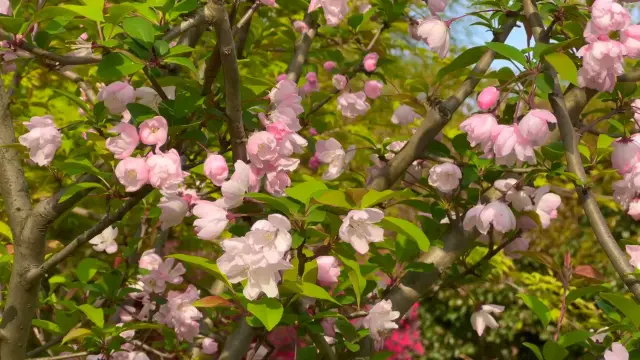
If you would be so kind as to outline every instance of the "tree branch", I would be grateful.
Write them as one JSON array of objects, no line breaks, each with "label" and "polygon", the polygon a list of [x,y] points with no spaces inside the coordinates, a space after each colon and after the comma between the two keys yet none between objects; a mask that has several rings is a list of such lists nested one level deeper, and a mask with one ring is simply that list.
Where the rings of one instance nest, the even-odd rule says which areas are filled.
[{"label": "tree branch", "polygon": [[97,55],[85,56],[61,55],[50,52],[34,46],[25,41],[19,41],[16,43],[14,35],[11,34],[0,28],[0,39],[9,41],[10,43],[18,45],[17,47],[30,53],[56,63],[58,65],[73,65],[94,64],[99,63],[102,59],[102,57]]},{"label": "tree branch", "polygon": [[297,83],[301,75],[302,69],[307,59],[308,54],[317,31],[318,23],[313,14],[306,13],[303,22],[308,26],[308,30],[302,34],[295,46],[294,53],[287,69],[287,78]]},{"label": "tree branch", "polygon": [[207,23],[209,21],[205,15],[205,9],[200,9],[196,12],[195,16],[182,22],[182,23],[175,27],[171,29],[164,35],[162,39],[169,42],[173,40],[179,36],[183,33],[190,29]]},{"label": "tree branch", "polygon": [[101,233],[108,227],[120,220],[154,189],[150,185],[146,185],[135,193],[114,213],[105,215],[97,224],[77,237],[63,248],[62,250],[52,256],[40,266],[28,272],[25,279],[28,283],[32,284],[43,275],[50,271],[72,254],[79,247]]},{"label": "tree branch", "polygon": [[246,354],[254,336],[254,329],[246,323],[245,317],[241,316],[237,322],[238,326],[231,335],[227,337],[224,347],[219,357],[219,360],[241,360]]},{"label": "tree branch", "polygon": [[[566,105],[557,75],[554,69],[547,64],[546,71],[554,80],[554,90],[548,97],[557,120],[566,156],[568,170],[577,177],[582,184],[575,184],[576,191],[598,241],[608,257],[616,271],[626,285],[640,302],[640,284],[632,274],[634,270],[630,264],[625,253],[621,250],[611,232],[593,194],[586,185],[589,181],[582,162],[578,148],[579,138],[575,132],[569,111]],[[524,0],[525,17],[533,24],[542,22],[534,0]],[[544,28],[534,28],[534,36],[537,42]]]},{"label": "tree branch", "polygon": [[[386,189],[392,186],[411,164],[417,158],[423,154],[427,146],[451,119],[452,115],[473,91],[483,75],[489,68],[495,57],[495,51],[487,50],[479,60],[468,77],[458,89],[456,93],[441,103],[435,104],[429,111],[427,118],[423,120],[419,128],[403,148],[376,177],[371,178],[367,187],[378,190]],[[499,33],[494,36],[492,42],[504,42],[517,22],[517,17],[509,16]]]},{"label": "tree branch", "polygon": [[74,72],[69,70],[67,71],[60,71],[61,75],[76,83],[80,89],[82,89],[90,101],[94,104],[97,100],[97,97],[92,87],[86,82],[84,80],[81,76]]},{"label": "tree branch", "polygon": [[246,152],[246,139],[242,115],[240,88],[240,78],[234,41],[228,17],[223,0],[209,0],[204,11],[212,21],[218,36],[218,44],[220,49],[221,61],[224,77],[227,122],[230,135],[233,158],[234,161],[239,160],[246,161],[247,157]]}]

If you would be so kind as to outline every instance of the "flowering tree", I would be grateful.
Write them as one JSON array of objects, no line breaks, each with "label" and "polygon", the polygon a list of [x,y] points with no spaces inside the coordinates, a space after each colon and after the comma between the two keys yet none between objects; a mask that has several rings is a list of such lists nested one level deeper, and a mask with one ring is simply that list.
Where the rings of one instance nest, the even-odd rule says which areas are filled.
[{"label": "flowering tree", "polygon": [[[616,171],[621,178],[609,190],[624,215],[640,221],[640,140],[637,136],[640,106],[636,84],[640,74],[630,61],[640,55],[640,25],[633,25],[627,5],[610,0],[590,2],[479,1],[472,12],[446,20],[447,1],[378,0],[369,2],[340,0],[179,1],[111,2],[92,0],[30,3],[0,0],[0,54],[5,81],[0,83],[0,178],[4,215],[1,284],[0,359],[21,360],[49,352],[50,359],[263,358],[412,358],[397,334],[416,336],[410,325],[417,301],[441,289],[479,281],[481,271],[495,256],[530,257],[547,265],[563,284],[555,335],[541,346],[524,343],[538,360],[566,358],[569,348],[607,359],[627,359],[640,334],[640,286],[633,271],[640,266],[640,245],[626,245],[626,255],[610,231],[592,189],[595,180]],[[562,200],[551,187],[574,190],[599,244],[630,294],[601,286],[585,286],[584,278],[598,279],[595,266],[573,264],[569,253],[560,266],[548,255],[528,251],[531,233],[544,232],[557,217]],[[611,326],[595,334],[583,329],[568,330],[562,323],[572,300],[596,295],[611,318]],[[451,27],[470,18],[494,34],[491,42],[460,52],[451,48]],[[503,304],[479,304],[468,320],[479,337],[499,327]],[[435,75],[402,66],[414,56],[434,58],[431,51],[444,61]],[[552,310],[536,297],[522,293],[522,300],[547,326]],[[39,86],[49,92],[44,100],[20,90],[30,74],[44,74]],[[523,50],[504,43],[517,25],[525,28],[528,45]],[[78,113],[59,112],[60,101],[78,108]],[[462,106],[466,120],[447,127]],[[273,344],[277,341],[293,343],[293,354]],[[494,59],[507,60],[511,65],[491,70]],[[384,113],[383,124],[370,121],[374,112]],[[82,223],[73,223],[70,213],[83,216]],[[469,255],[477,248],[484,252],[478,260]]]}]

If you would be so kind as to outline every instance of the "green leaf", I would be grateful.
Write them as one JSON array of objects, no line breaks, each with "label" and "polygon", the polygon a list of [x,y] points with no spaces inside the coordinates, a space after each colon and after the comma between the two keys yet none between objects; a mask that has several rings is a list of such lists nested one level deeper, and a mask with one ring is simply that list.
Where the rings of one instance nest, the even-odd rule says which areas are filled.
[{"label": "green leaf", "polygon": [[263,202],[271,208],[280,211],[285,214],[294,214],[298,212],[300,208],[299,204],[288,199],[283,197],[276,197],[261,193],[249,193],[244,196],[250,198]]},{"label": "green leaf", "polygon": [[285,192],[288,196],[303,203],[308,206],[309,202],[315,192],[327,189],[326,185],[320,181],[310,181],[308,182],[300,183],[286,189]]},{"label": "green leaf", "polygon": [[70,198],[78,192],[84,190],[94,188],[100,188],[104,189],[104,185],[97,183],[79,183],[70,186],[67,188],[61,197],[59,201],[62,202]]},{"label": "green leaf", "polygon": [[484,45],[490,49],[501,55],[505,56],[507,58],[517,62],[521,64],[527,68],[527,62],[526,58],[522,52],[516,48],[510,45],[502,43],[494,42],[489,42]]},{"label": "green leaf", "polygon": [[0,234],[4,235],[6,237],[10,240],[13,241],[13,238],[11,228],[5,223],[1,221],[0,222]]},{"label": "green leaf", "polygon": [[49,321],[38,319],[33,319],[32,321],[32,325],[43,329],[49,331],[49,332],[58,334],[63,332],[59,325]]},{"label": "green leaf", "polygon": [[524,342],[523,345],[524,346],[530,349],[534,354],[538,360],[544,360],[543,356],[541,352],[538,347],[534,344],[526,342]]},{"label": "green leaf", "polygon": [[94,21],[99,22],[104,22],[103,12],[104,6],[104,0],[82,0],[87,5],[68,5],[64,4],[59,6],[63,8],[70,10],[87,18]]},{"label": "green leaf", "polygon": [[486,51],[486,47],[482,46],[473,47],[466,50],[461,54],[453,59],[451,63],[441,69],[436,76],[436,80],[439,81],[447,75],[451,73],[456,72],[461,69],[465,68],[470,65],[475,64],[478,60],[484,53]]},{"label": "green leaf", "polygon": [[128,35],[142,44],[149,50],[153,46],[155,35],[155,30],[152,24],[147,20],[143,18],[139,17],[130,17],[123,20],[122,25],[123,28]]},{"label": "green leaf", "polygon": [[64,344],[69,341],[87,336],[87,335],[91,334],[91,330],[86,329],[82,328],[75,328],[70,331],[66,334],[62,340],[62,344]]},{"label": "green leaf", "polygon": [[365,194],[362,198],[360,202],[360,208],[369,208],[373,206],[383,202],[393,197],[396,191],[389,190],[385,190],[381,192],[375,190],[371,190]]},{"label": "green leaf", "polygon": [[549,144],[542,147],[541,150],[543,155],[547,160],[552,161],[557,161],[565,157],[564,151],[564,147],[563,143],[558,141],[559,142],[553,142]]},{"label": "green leaf", "polygon": [[549,324],[550,320],[550,311],[548,307],[541,301],[536,297],[525,294],[519,294],[519,297],[521,297],[526,305],[534,312],[541,321],[545,327]]},{"label": "green leaf", "polygon": [[191,47],[186,45],[177,45],[169,49],[169,56],[173,56],[181,54],[193,52],[191,51],[195,50]]},{"label": "green leaf", "polygon": [[419,227],[412,223],[408,221],[402,219],[391,217],[385,217],[380,223],[383,228],[391,230],[396,232],[401,233],[414,240],[418,245],[421,251],[425,252],[429,250],[430,242],[426,235],[422,231]]},{"label": "green leaf", "polygon": [[183,66],[187,68],[196,74],[198,72],[192,61],[188,58],[184,57],[170,57],[163,60],[166,63],[171,63]]},{"label": "green leaf", "polygon": [[196,256],[189,255],[183,254],[175,254],[167,256],[192,265],[194,265],[206,271],[214,276],[218,279],[224,282],[227,287],[233,291],[233,287],[229,282],[226,276],[219,269],[215,262],[208,259]]},{"label": "green leaf", "polygon": [[241,85],[251,90],[255,95],[259,95],[264,92],[273,87],[273,83],[266,80],[249,76],[241,76]]},{"label": "green leaf", "polygon": [[100,269],[108,269],[109,265],[97,259],[91,258],[85,258],[80,261],[77,267],[76,271],[76,275],[78,279],[83,283],[88,283],[98,271]]},{"label": "green leaf", "polygon": [[88,304],[84,304],[79,306],[78,305],[78,309],[82,311],[87,317],[90,320],[99,327],[102,328],[104,327],[104,311],[100,308],[96,308]]},{"label": "green leaf", "polygon": [[535,82],[537,87],[542,93],[549,94],[553,92],[553,87],[554,85],[553,78],[546,72],[538,75]]},{"label": "green leaf", "polygon": [[307,282],[303,282],[301,285],[302,289],[302,295],[313,298],[330,301],[338,305],[342,305],[334,299],[325,289],[315,284]]},{"label": "green leaf", "polygon": [[566,298],[566,303],[569,304],[574,301],[585,296],[602,292],[610,290],[610,289],[604,286],[600,285],[596,285],[592,286],[589,286],[572,290],[568,294]]},{"label": "green leaf", "polygon": [[601,134],[598,136],[597,145],[597,149],[608,149],[614,141],[615,139],[605,134]]},{"label": "green leaf", "polygon": [[283,308],[281,303],[277,299],[273,298],[262,298],[258,300],[251,302],[247,305],[247,310],[258,318],[269,332],[271,330],[280,322],[283,314]]},{"label": "green leaf", "polygon": [[356,261],[341,255],[337,254],[340,259],[345,266],[352,270],[348,272],[348,276],[352,284],[356,298],[357,305],[360,306],[360,303],[362,292],[366,286],[366,281],[362,275],[361,272],[359,263]]},{"label": "green leaf", "polygon": [[349,209],[353,209],[354,205],[351,201],[347,196],[345,192],[336,190],[328,190],[313,194],[313,199],[318,203],[325,205],[342,208]]},{"label": "green leaf", "polygon": [[562,360],[570,353],[557,343],[552,340],[548,340],[543,347],[543,355],[545,360]]},{"label": "green leaf", "polygon": [[564,334],[559,338],[558,343],[562,347],[566,348],[570,346],[584,341],[594,335],[592,332],[583,330],[575,330],[577,331],[572,331]]},{"label": "green leaf", "polygon": [[636,327],[640,326],[640,306],[632,300],[622,295],[617,294],[613,293],[601,293],[599,296],[604,299],[610,303],[616,308],[622,312]]},{"label": "green leaf", "polygon": [[574,63],[569,56],[563,53],[555,52],[557,53],[552,53],[545,56],[546,61],[550,63],[553,68],[557,71],[561,79],[566,80],[575,85],[578,85],[577,74],[577,69]]},{"label": "green leaf", "polygon": [[0,16],[0,26],[6,31],[10,33],[15,34],[20,33],[23,25],[29,23],[23,18],[15,18],[7,16]]},{"label": "green leaf", "polygon": [[349,26],[350,27],[354,30],[357,31],[358,28],[362,22],[363,22],[364,18],[363,14],[359,14],[360,13],[350,16],[347,22]]},{"label": "green leaf", "polygon": [[106,54],[98,66],[97,73],[100,77],[107,81],[112,80],[116,80],[136,72],[142,69],[145,65],[134,62],[128,57],[120,53],[114,52]]}]

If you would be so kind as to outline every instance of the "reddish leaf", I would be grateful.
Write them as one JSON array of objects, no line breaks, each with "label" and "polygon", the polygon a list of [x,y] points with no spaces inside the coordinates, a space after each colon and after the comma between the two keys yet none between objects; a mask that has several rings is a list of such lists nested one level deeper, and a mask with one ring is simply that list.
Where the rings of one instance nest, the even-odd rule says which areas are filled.
[{"label": "reddish leaf", "polygon": [[590,265],[579,265],[574,269],[574,273],[579,276],[591,279],[600,281],[604,281],[604,276],[595,269]]},{"label": "reddish leaf", "polygon": [[200,299],[193,303],[193,306],[198,307],[206,308],[221,307],[233,307],[234,305],[230,301],[226,300],[219,296],[209,296]]}]

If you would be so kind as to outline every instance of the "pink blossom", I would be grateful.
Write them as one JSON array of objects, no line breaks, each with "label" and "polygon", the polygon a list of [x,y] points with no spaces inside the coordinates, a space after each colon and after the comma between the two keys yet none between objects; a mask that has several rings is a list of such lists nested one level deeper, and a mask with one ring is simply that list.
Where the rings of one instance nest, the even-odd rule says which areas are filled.
[{"label": "pink blossom", "polygon": [[327,140],[318,140],[316,144],[316,151],[315,155],[321,163],[329,164],[329,168],[323,175],[323,180],[333,180],[340,176],[344,170],[346,162],[346,153],[340,143],[335,138],[330,138]]},{"label": "pink blossom", "polygon": [[514,124],[510,126],[500,125],[493,128],[492,135],[493,148],[496,158],[496,164],[511,166],[516,160],[532,164],[536,164],[535,154],[531,142],[521,134],[518,124]]},{"label": "pink blossom", "polygon": [[500,313],[504,311],[504,306],[497,305],[491,304],[482,305],[481,309],[473,313],[471,317],[471,321],[473,329],[477,332],[479,336],[482,336],[486,327],[494,329],[498,328],[498,324],[491,314],[493,313],[496,314]]},{"label": "pink blossom", "polygon": [[615,85],[616,77],[624,73],[623,62],[623,56],[627,54],[626,47],[621,43],[617,41],[609,39],[606,35],[601,35],[598,40],[584,46],[578,51],[577,55],[583,58],[583,66],[578,73],[578,82],[581,87],[589,87],[601,91],[611,91]]},{"label": "pink blossom", "polygon": [[118,235],[118,227],[108,226],[110,227],[105,228],[102,232],[90,240],[89,239],[89,243],[93,245],[93,249],[99,252],[104,251],[108,254],[112,254],[116,252],[118,248],[118,244],[115,240]]},{"label": "pink blossom", "polygon": [[164,262],[159,265],[157,269],[152,270],[148,275],[143,276],[141,280],[144,284],[144,291],[151,293],[163,293],[166,289],[166,283],[175,284],[179,284],[183,282],[182,275],[186,273],[186,270],[182,264],[178,262],[177,265],[175,258],[167,258]]},{"label": "pink blossom", "polygon": [[372,72],[376,70],[377,66],[377,62],[379,58],[378,54],[374,52],[371,52],[366,55],[363,60],[363,64],[364,68],[367,72]]},{"label": "pink blossom", "polygon": [[372,225],[379,222],[384,218],[384,214],[381,210],[373,208],[359,210],[351,210],[344,219],[339,231],[339,236],[341,240],[351,244],[356,251],[361,254],[366,254],[369,250],[369,243],[376,242],[380,242],[384,240],[384,230],[378,226]]},{"label": "pink blossom", "polygon": [[288,79],[280,80],[277,85],[270,91],[269,96],[270,101],[277,107],[283,106],[291,109],[296,115],[301,114],[304,110],[300,104],[302,99],[298,94],[298,89],[296,83]]},{"label": "pink blossom", "polygon": [[139,127],[139,133],[140,139],[143,144],[150,145],[156,145],[157,148],[165,144],[167,139],[168,133],[168,126],[167,122],[165,118],[161,116],[156,116],[152,118],[144,121]]},{"label": "pink blossom", "polygon": [[265,187],[266,191],[272,195],[279,196],[284,196],[285,194],[284,190],[291,185],[291,181],[289,177],[286,172],[282,171],[276,172],[270,172],[266,174],[266,180]]},{"label": "pink blossom", "polygon": [[339,262],[335,257],[331,256],[320,256],[316,258],[318,269],[318,275],[317,279],[318,285],[325,287],[329,287],[333,285],[338,283],[338,277],[341,271]]},{"label": "pink blossom", "polygon": [[168,193],[160,199],[158,206],[162,211],[159,219],[162,230],[166,230],[171,227],[181,224],[184,218],[189,212],[189,202],[182,197],[174,193]]},{"label": "pink blossom", "polygon": [[216,353],[218,350],[218,345],[217,343],[214,339],[207,337],[203,339],[202,344],[202,352],[209,355]]},{"label": "pink blossom", "polygon": [[636,127],[639,126],[640,126],[640,99],[635,99],[631,104],[632,111],[634,114],[634,119],[636,123]]},{"label": "pink blossom", "polygon": [[521,135],[529,141],[534,146],[538,146],[543,145],[546,140],[549,133],[549,123],[556,123],[557,121],[554,115],[549,111],[541,109],[534,109],[525,115],[518,125],[518,129]]},{"label": "pink blossom", "polygon": [[372,7],[372,5],[371,4],[367,2],[364,2],[360,4],[358,10],[361,14],[363,14],[369,11]]},{"label": "pink blossom", "polygon": [[370,330],[372,338],[377,341],[381,340],[389,330],[398,328],[398,325],[394,321],[400,317],[400,311],[393,311],[393,305],[391,300],[382,300],[371,308],[368,315],[362,320],[362,326]]},{"label": "pink blossom", "polygon": [[313,92],[317,92],[319,91],[319,87],[317,75],[315,72],[309,72],[305,77],[307,81],[303,87],[303,93],[308,95],[309,94]]},{"label": "pink blossom", "polygon": [[323,67],[325,71],[330,72],[337,67],[337,63],[333,61],[326,61],[325,63],[324,61]]},{"label": "pink blossom", "polygon": [[0,0],[0,14],[6,15],[8,16],[12,16],[12,9],[11,4],[9,0]]},{"label": "pink blossom", "polygon": [[373,80],[370,80],[365,83],[364,87],[364,91],[367,97],[371,99],[376,99],[381,95],[381,91],[384,86],[381,82]]},{"label": "pink blossom", "polygon": [[309,29],[308,25],[303,21],[297,20],[293,22],[293,27],[296,32],[300,33],[304,33],[308,31]]},{"label": "pink blossom", "polygon": [[416,30],[416,35],[434,51],[437,52],[440,58],[444,58],[449,54],[450,34],[448,25],[435,15],[431,17],[428,17],[421,21]]},{"label": "pink blossom", "polygon": [[249,137],[247,144],[247,151],[248,157],[251,162],[251,164],[259,168],[263,168],[278,157],[278,150],[277,141],[273,134],[266,131],[261,131],[253,134]]},{"label": "pink blossom", "polygon": [[109,132],[120,134],[118,136],[112,137],[106,140],[106,146],[109,151],[113,153],[116,159],[123,159],[129,157],[133,152],[137,146],[140,140],[135,126],[124,122],[121,122],[109,130]]},{"label": "pink blossom", "polygon": [[498,99],[501,92],[496,88],[491,86],[482,90],[477,99],[478,105],[481,110],[488,110],[496,105]]},{"label": "pink blossom", "polygon": [[422,119],[422,117],[414,111],[412,107],[405,105],[401,105],[397,108],[396,108],[392,116],[391,120],[392,124],[405,125],[412,123],[417,119]]},{"label": "pink blossom", "polygon": [[276,79],[277,82],[283,81],[288,79],[287,74],[279,74]]},{"label": "pink blossom", "polygon": [[249,189],[251,184],[252,175],[256,175],[251,170],[256,166],[251,167],[239,159],[234,166],[235,170],[230,179],[222,184],[221,189],[223,197],[216,201],[216,205],[224,209],[230,209],[239,206],[243,203],[244,195]]},{"label": "pink blossom", "polygon": [[580,87],[585,88],[589,88],[594,89],[598,91],[609,92],[613,90],[616,84],[616,75],[614,72],[606,71],[594,72],[590,71],[585,67],[581,67],[578,72],[578,83]]},{"label": "pink blossom", "polygon": [[293,132],[298,131],[302,129],[299,120],[295,111],[292,107],[288,107],[287,105],[281,105],[283,106],[278,106],[275,110],[271,112],[268,118],[262,117],[261,121],[266,128],[269,124],[278,123],[283,123],[287,128]]},{"label": "pink blossom", "polygon": [[217,239],[226,227],[229,221],[226,210],[219,207],[214,202],[203,200],[197,202],[192,211],[194,216],[199,218],[193,222],[198,238],[205,240],[212,240]]},{"label": "pink blossom", "polygon": [[308,167],[312,170],[317,170],[321,163],[317,155],[315,153],[309,160]]},{"label": "pink blossom", "polygon": [[627,52],[627,56],[634,58],[640,58],[640,25],[632,25],[627,28],[621,31],[620,36],[620,40],[622,44],[626,47]]},{"label": "pink blossom", "polygon": [[522,253],[521,255],[520,252],[528,250],[530,241],[529,239],[518,237],[505,247],[504,250],[505,255],[513,259],[518,259],[522,257]]},{"label": "pink blossom", "polygon": [[324,318],[320,321],[320,325],[322,326],[324,333],[324,337],[326,341],[330,344],[331,344],[335,343],[336,339],[335,340],[336,334],[336,328],[335,324],[336,322],[336,318],[332,318],[326,317],[328,318]]},{"label": "pink blossom", "polygon": [[247,241],[252,245],[253,249],[259,251],[269,263],[274,264],[278,263],[291,248],[292,241],[292,237],[289,231],[291,231],[291,224],[285,216],[278,214],[270,214],[266,220],[259,220],[251,226],[251,231],[246,234]]},{"label": "pink blossom", "polygon": [[444,163],[435,166],[430,169],[428,181],[430,185],[435,187],[440,191],[444,193],[450,193],[458,187],[462,178],[462,173],[459,167],[454,164],[448,163]]},{"label": "pink blossom", "polygon": [[612,167],[617,170],[619,174],[623,175],[631,171],[636,163],[640,162],[640,138],[637,134],[630,137],[632,138],[625,137],[617,139],[612,143],[613,151],[611,157]]},{"label": "pink blossom", "polygon": [[618,3],[612,0],[595,0],[591,8],[591,12],[590,29],[593,34],[602,35],[607,35],[611,32],[625,29],[629,24],[631,20],[630,15],[624,7]]},{"label": "pink blossom", "polygon": [[618,342],[616,342],[611,344],[611,350],[606,350],[604,354],[604,360],[629,360],[629,353],[626,349],[625,346]]},{"label": "pink blossom", "polygon": [[635,220],[640,220],[640,198],[635,198],[637,199],[634,199],[630,202],[629,207],[627,213],[629,215]]},{"label": "pink blossom", "polygon": [[261,3],[267,6],[272,7],[274,7],[278,4],[276,4],[276,0],[260,0]]},{"label": "pink blossom", "polygon": [[134,192],[138,190],[149,181],[149,169],[144,158],[136,157],[127,157],[120,161],[115,168],[115,174],[121,184],[125,186],[125,191],[130,192]]},{"label": "pink blossom", "polygon": [[449,0],[428,0],[427,4],[431,12],[434,13],[444,12],[446,8],[448,1]]},{"label": "pink blossom", "polygon": [[343,116],[347,117],[352,119],[365,114],[369,111],[370,105],[366,101],[366,96],[364,92],[360,91],[360,92],[353,93],[345,92],[340,95],[337,100],[337,109],[342,112]]},{"label": "pink blossom", "polygon": [[223,156],[216,154],[209,154],[204,164],[204,174],[217,186],[221,186],[227,178],[229,173],[227,162]]},{"label": "pink blossom", "polygon": [[323,7],[325,18],[327,25],[332,26],[336,26],[343,20],[345,16],[349,11],[348,0],[311,0],[308,10],[309,13],[314,11],[320,7]]},{"label": "pink blossom", "polygon": [[[135,90],[136,102],[147,106],[157,111],[162,100],[160,96],[153,88],[147,87],[141,87]],[[168,86],[166,87],[161,87],[166,96],[171,100],[175,100],[176,96],[176,86]]]},{"label": "pink blossom", "polygon": [[119,82],[114,82],[103,88],[99,93],[97,97],[99,101],[103,101],[105,106],[111,114],[119,114],[127,110],[126,105],[135,101],[135,91],[133,87],[127,83],[118,81]]},{"label": "pink blossom", "polygon": [[333,76],[332,81],[333,86],[338,90],[343,90],[346,86],[348,81],[346,77],[345,76],[340,74],[337,74]]},{"label": "pink blossom", "polygon": [[467,138],[471,145],[471,146],[475,146],[479,144],[486,144],[491,142],[491,136],[494,128],[498,126],[497,120],[493,114],[488,113],[484,114],[477,114],[473,115],[469,118],[461,123],[460,128],[463,132],[467,133]]},{"label": "pink blossom", "polygon": [[496,200],[487,205],[477,205],[469,210],[465,216],[463,223],[464,229],[468,231],[476,227],[480,233],[487,234],[492,224],[496,231],[503,233],[516,229],[516,220],[514,215],[510,208],[503,202]]},{"label": "pink blossom", "polygon": [[183,340],[192,341],[198,334],[200,329],[199,320],[203,317],[202,313],[195,308],[192,304],[200,297],[199,292],[193,285],[189,285],[183,293],[175,291],[170,291],[167,298],[167,303],[162,305],[157,313],[155,314],[153,319],[159,323],[167,325],[175,330],[178,339]]},{"label": "pink blossom", "polygon": [[157,269],[163,261],[161,257],[155,253],[155,249],[149,249],[144,252],[141,256],[139,260],[139,267],[143,269],[149,270],[149,271]]},{"label": "pink blossom", "polygon": [[536,190],[534,197],[535,210],[540,220],[543,229],[549,226],[551,220],[557,218],[557,209],[560,207],[562,199],[556,194],[549,192],[549,188],[547,185]]},{"label": "pink blossom", "polygon": [[164,153],[159,151],[154,154],[149,154],[147,160],[147,164],[149,167],[149,183],[154,187],[159,189],[168,190],[174,189],[184,181],[184,177],[189,174],[182,171],[180,156],[175,149],[171,149]]},{"label": "pink blossom", "polygon": [[48,166],[52,161],[58,148],[61,146],[62,142],[61,140],[62,136],[60,132],[56,127],[52,116],[47,115],[42,117],[34,116],[29,121],[23,123],[29,130],[29,132],[19,137],[20,144],[30,149],[29,150],[30,159],[40,166]]},{"label": "pink blossom", "polygon": [[630,260],[630,264],[637,269],[640,269],[640,245],[626,245],[625,249],[628,255],[630,255],[631,259]]}]

